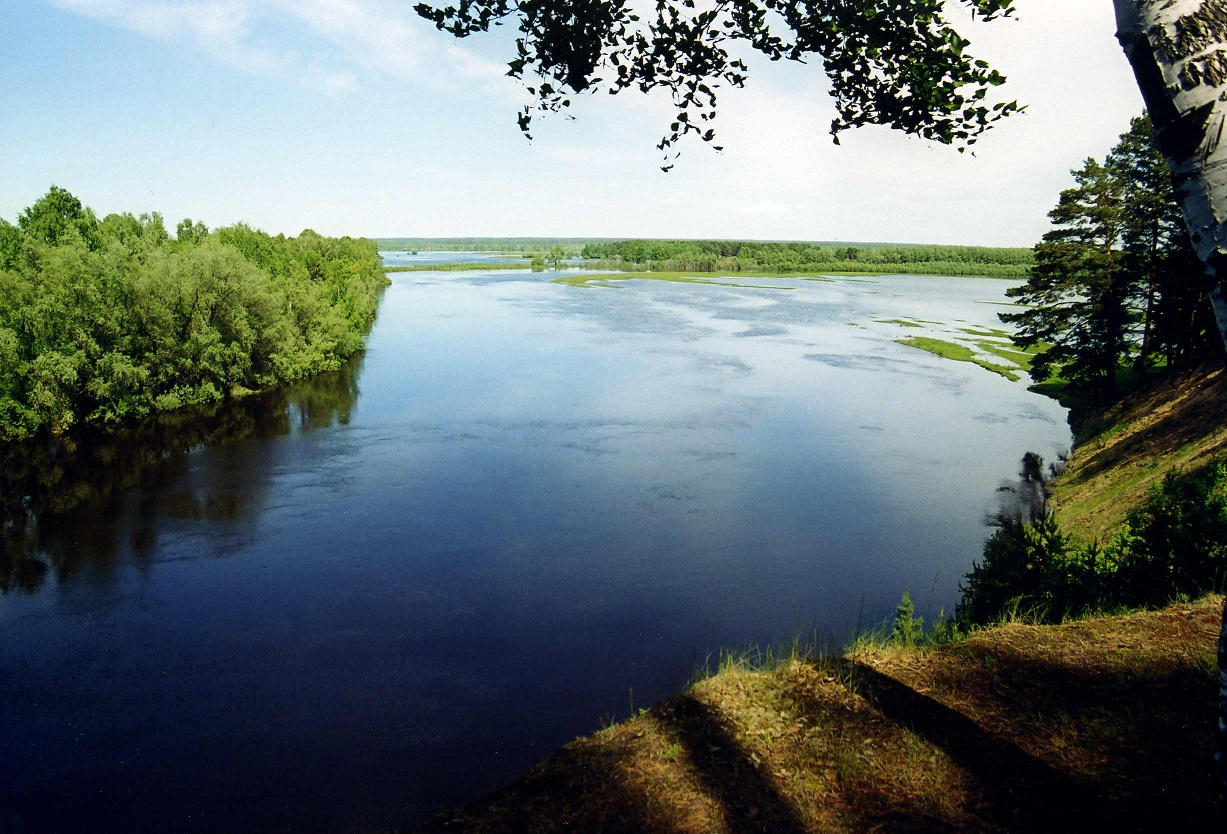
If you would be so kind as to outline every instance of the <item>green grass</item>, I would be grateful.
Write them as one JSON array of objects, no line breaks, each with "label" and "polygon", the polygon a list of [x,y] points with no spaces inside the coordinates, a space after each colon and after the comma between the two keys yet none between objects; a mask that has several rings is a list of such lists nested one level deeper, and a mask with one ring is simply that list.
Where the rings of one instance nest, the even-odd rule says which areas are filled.
[{"label": "green grass", "polygon": [[956,361],[962,361],[971,363],[998,374],[1012,381],[1018,381],[1021,377],[1017,372],[1017,368],[1011,368],[989,362],[977,356],[972,349],[964,345],[953,342],[927,337],[913,337],[906,339],[896,340],[898,343],[928,351],[938,356]]},{"label": "green grass", "polygon": [[1030,370],[1032,358],[1039,351],[1039,347],[1027,350],[1019,350],[1010,343],[980,341],[975,344],[983,350],[1013,363],[1023,370]]},{"label": "green grass", "polygon": [[960,328],[960,331],[971,336],[1006,339],[1010,338],[1010,333],[999,328],[983,329],[972,327]]},{"label": "green grass", "polygon": [[922,328],[923,324],[916,320],[900,319],[883,319],[875,321],[885,324],[894,324],[907,327]]}]

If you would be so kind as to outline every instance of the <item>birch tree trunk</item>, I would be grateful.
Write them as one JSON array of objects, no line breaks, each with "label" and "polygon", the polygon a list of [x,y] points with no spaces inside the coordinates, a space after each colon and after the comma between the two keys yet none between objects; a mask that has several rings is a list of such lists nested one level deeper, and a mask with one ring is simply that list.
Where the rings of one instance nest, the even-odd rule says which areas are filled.
[{"label": "birch tree trunk", "polygon": [[[1220,334],[1227,347],[1227,143],[1223,142],[1227,128],[1227,0],[1114,0],[1119,39],[1129,60],[1154,125],[1160,149],[1166,156],[1195,251],[1206,264],[1209,292]],[[1216,761],[1220,809],[1227,809],[1227,608],[1225,604],[1219,644],[1220,698]]]}]

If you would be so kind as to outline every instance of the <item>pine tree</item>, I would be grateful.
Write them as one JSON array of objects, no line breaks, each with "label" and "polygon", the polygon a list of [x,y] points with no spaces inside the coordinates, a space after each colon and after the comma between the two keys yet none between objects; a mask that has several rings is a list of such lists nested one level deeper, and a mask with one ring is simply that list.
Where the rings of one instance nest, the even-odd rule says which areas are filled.
[{"label": "pine tree", "polygon": [[1016,343],[1023,347],[1041,346],[1032,364],[1032,377],[1040,382],[1056,372],[1073,386],[1110,401],[1116,394],[1117,369],[1134,358],[1137,371],[1144,373],[1162,359],[1170,366],[1195,356],[1213,340],[1215,329],[1202,281],[1190,280],[1203,269],[1190,244],[1165,161],[1155,147],[1153,125],[1145,115],[1135,118],[1102,164],[1090,158],[1074,173],[1075,187],[1062,191],[1057,206],[1048,214],[1054,225],[1035,248],[1035,263],[1025,284],[1007,293],[1030,308],[1000,317],[1017,327]]},{"label": "pine tree", "polygon": [[1115,392],[1117,366],[1130,350],[1128,330],[1133,318],[1127,302],[1130,291],[1120,248],[1127,212],[1122,181],[1093,158],[1088,158],[1081,169],[1072,172],[1077,186],[1062,191],[1057,206],[1048,214],[1054,225],[1035,248],[1036,263],[1026,284],[1010,289],[1007,294],[1030,307],[1020,312],[1000,315],[1003,321],[1018,326],[1015,342],[1023,348],[1045,345],[1032,361],[1032,377],[1042,381],[1058,370],[1069,382],[1110,398]]},{"label": "pine tree", "polygon": [[1168,166],[1156,147],[1154,126],[1145,114],[1132,120],[1129,129],[1107,157],[1106,166],[1123,182],[1126,211],[1122,240],[1125,265],[1134,282],[1132,303],[1137,311],[1140,331],[1134,336],[1139,345],[1137,368],[1143,374],[1151,367],[1157,354],[1173,365],[1202,350],[1215,330],[1204,282],[1192,280],[1203,268],[1190,243],[1188,232],[1173,190]]}]

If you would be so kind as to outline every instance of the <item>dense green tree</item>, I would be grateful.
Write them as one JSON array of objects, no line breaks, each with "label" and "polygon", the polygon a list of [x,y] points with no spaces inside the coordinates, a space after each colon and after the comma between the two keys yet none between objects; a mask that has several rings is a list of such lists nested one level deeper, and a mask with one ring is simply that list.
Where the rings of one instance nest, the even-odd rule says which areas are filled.
[{"label": "dense green tree", "polygon": [[180,244],[189,245],[194,245],[205,239],[209,233],[208,227],[203,222],[199,221],[194,222],[189,218],[185,218],[177,224],[176,231],[176,239]]},{"label": "dense green tree", "polygon": [[17,267],[21,256],[22,242],[22,234],[20,228],[11,224],[0,217],[0,270],[13,269]]},{"label": "dense green tree", "polygon": [[1040,381],[1057,372],[1074,385],[1109,399],[1114,395],[1117,370],[1133,356],[1143,373],[1159,356],[1171,365],[1198,354],[1213,336],[1209,307],[1204,302],[1204,284],[1188,278],[1201,272],[1182,220],[1166,164],[1154,145],[1154,130],[1148,117],[1135,118],[1102,164],[1090,158],[1074,174],[1075,186],[1062,192],[1057,206],[1048,214],[1054,226],[1035,248],[1035,261],[1026,284],[1009,290],[1011,296],[1030,306],[1021,312],[1001,315],[1004,321],[1017,325],[1016,343],[1024,347],[1042,347],[1032,362],[1032,376]]},{"label": "dense green tree", "polygon": [[852,248],[858,271],[962,275],[991,275],[1003,277],[1023,277],[1034,259],[1032,249],[932,245],[839,247],[835,249],[814,243],[716,240],[629,240],[586,244],[581,251],[584,258],[608,260],[627,267],[661,271],[754,272],[818,272],[848,270],[848,251]]},{"label": "dense green tree", "polygon": [[180,240],[171,241],[159,214],[111,214],[98,224],[73,195],[56,188],[21,215],[25,225],[0,224],[0,441],[18,440],[42,433],[61,434],[80,424],[110,425],[159,412],[223,400],[334,368],[362,346],[386,277],[372,241],[329,238],[307,231],[298,238],[273,237],[242,224],[209,234],[202,224],[179,224]]},{"label": "dense green tree", "polygon": [[1131,322],[1129,274],[1123,268],[1120,243],[1127,212],[1122,182],[1095,159],[1088,159],[1081,168],[1073,172],[1076,186],[1061,192],[1057,206],[1048,214],[1054,225],[1035,248],[1036,263],[1026,284],[1010,289],[1007,294],[1030,307],[1020,312],[1001,315],[1002,320],[1019,328],[1014,341],[1024,348],[1046,345],[1032,360],[1032,377],[1042,380],[1059,370],[1066,379],[1110,397],[1114,394],[1117,368],[1129,351],[1128,329]]},{"label": "dense green tree", "polygon": [[48,193],[18,215],[18,225],[26,236],[36,241],[50,245],[54,245],[67,235],[74,232],[88,245],[96,244],[98,222],[92,210],[85,207],[80,200],[65,189],[52,185]]},{"label": "dense green tree", "polygon": [[1172,182],[1170,169],[1157,147],[1153,122],[1145,115],[1135,118],[1107,158],[1106,165],[1122,184],[1127,212],[1121,240],[1125,266],[1135,280],[1133,304],[1139,317],[1140,331],[1135,340],[1138,344],[1138,367],[1144,374],[1155,356],[1162,356],[1170,365],[1201,353],[1213,340],[1214,324],[1205,282],[1193,280],[1203,269],[1192,247]]}]

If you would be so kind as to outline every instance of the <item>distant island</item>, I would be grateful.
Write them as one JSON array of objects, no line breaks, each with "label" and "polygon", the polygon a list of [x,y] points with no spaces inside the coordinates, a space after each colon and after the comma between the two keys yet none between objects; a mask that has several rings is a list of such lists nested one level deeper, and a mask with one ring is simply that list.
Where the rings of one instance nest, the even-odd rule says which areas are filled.
[{"label": "distant island", "polygon": [[481,251],[522,255],[525,259],[540,258],[548,251],[560,252],[570,259],[582,259],[581,267],[590,269],[704,274],[892,273],[1011,278],[1024,278],[1035,259],[1031,248],[865,242],[791,242],[787,241],[542,238],[376,238],[380,251]]}]

